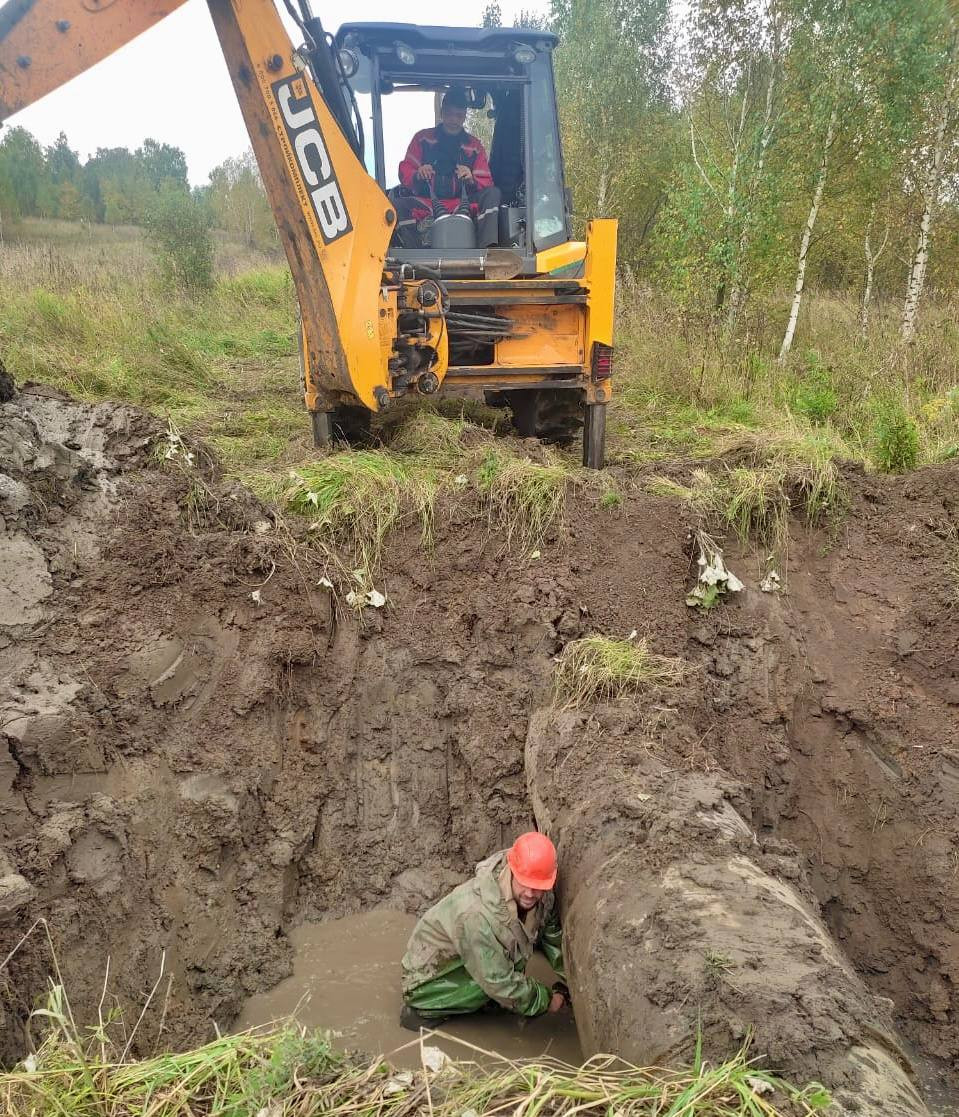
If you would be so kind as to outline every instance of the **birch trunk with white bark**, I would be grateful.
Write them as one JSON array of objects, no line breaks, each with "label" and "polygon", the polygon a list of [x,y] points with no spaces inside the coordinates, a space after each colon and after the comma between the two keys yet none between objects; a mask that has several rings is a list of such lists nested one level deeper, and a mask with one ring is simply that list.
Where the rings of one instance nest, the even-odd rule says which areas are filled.
[{"label": "birch trunk with white bark", "polygon": [[875,268],[877,263],[884,251],[889,238],[890,228],[888,219],[886,223],[883,238],[877,249],[873,250],[871,235],[875,217],[875,203],[872,207],[864,238],[864,252],[866,264],[866,275],[859,316],[860,333],[863,339],[867,336],[870,306],[874,281]]},{"label": "birch trunk with white bark", "polygon": [[787,326],[777,360],[780,364],[785,361],[790,351],[797,323],[802,300],[809,247],[823,196],[828,170],[829,151],[833,141],[837,122],[838,108],[834,106],[830,116],[823,147],[823,151],[812,202],[806,221],[801,241],[793,299]]},{"label": "birch trunk with white bark", "polygon": [[[753,214],[751,209],[743,215],[737,253],[731,278],[726,320],[724,330],[727,339],[733,334],[746,301],[747,287],[743,264],[748,251],[753,220]],[[750,182],[750,197],[755,198],[762,181],[766,157],[775,129],[775,123],[773,115],[776,74],[774,69],[770,74],[767,85],[765,107],[756,166]]]},{"label": "birch trunk with white bark", "polygon": [[942,185],[948,130],[955,117],[957,86],[959,79],[959,68],[956,64],[957,29],[954,23],[949,58],[949,69],[939,110],[933,147],[923,187],[923,209],[915,251],[912,261],[903,308],[900,336],[903,343],[909,344],[915,339],[919,305],[923,291],[929,256],[930,240]]}]

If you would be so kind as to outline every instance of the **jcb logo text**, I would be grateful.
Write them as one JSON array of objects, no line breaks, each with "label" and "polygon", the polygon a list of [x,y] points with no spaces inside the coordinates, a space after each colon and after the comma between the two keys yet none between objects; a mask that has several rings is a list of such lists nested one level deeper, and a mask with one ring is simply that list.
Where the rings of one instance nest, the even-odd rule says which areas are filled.
[{"label": "jcb logo text", "polygon": [[272,87],[300,173],[325,243],[329,244],[352,230],[352,224],[325,143],[320,131],[315,111],[304,79],[298,76],[275,83]]}]

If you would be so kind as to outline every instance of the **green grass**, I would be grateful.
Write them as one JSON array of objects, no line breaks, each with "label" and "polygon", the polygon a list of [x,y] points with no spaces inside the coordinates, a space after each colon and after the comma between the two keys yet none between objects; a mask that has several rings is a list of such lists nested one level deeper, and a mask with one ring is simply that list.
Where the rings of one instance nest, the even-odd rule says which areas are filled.
[{"label": "green grass", "polygon": [[440,468],[450,469],[462,461],[467,452],[466,437],[469,431],[484,441],[492,437],[487,431],[473,424],[463,415],[451,417],[442,415],[428,407],[421,406],[412,410],[393,431],[388,444],[392,451],[414,455]]},{"label": "green grass", "polygon": [[432,539],[433,510],[440,480],[436,471],[391,452],[370,450],[337,453],[296,470],[286,498],[291,508],[309,518],[319,542],[325,543],[333,559],[342,552],[346,557],[347,569],[360,571],[359,580],[367,583],[377,572],[387,536],[401,521],[419,520],[425,547]]},{"label": "green grass", "polygon": [[479,490],[485,500],[491,531],[501,536],[506,548],[517,548],[530,555],[560,528],[569,488],[575,483],[576,474],[568,465],[556,459],[549,458],[539,463],[497,448],[490,448],[483,456],[475,470]]},{"label": "green grass", "polygon": [[554,703],[564,708],[578,707],[593,702],[609,702],[635,695],[654,688],[672,686],[681,682],[687,667],[680,658],[657,655],[651,651],[645,639],[616,639],[594,635],[568,643],[560,655],[554,676]]},{"label": "green grass", "polygon": [[[546,540],[561,530],[569,488],[578,482],[576,471],[556,460],[533,461],[505,446],[493,445],[490,433],[462,419],[448,419],[427,411],[415,411],[406,423],[395,430],[389,448],[377,450],[340,450],[319,461],[296,468],[285,495],[288,507],[309,520],[314,538],[326,550],[330,559],[366,586],[371,585],[378,572],[388,536],[396,527],[418,522],[424,548],[431,548],[436,504],[442,498],[485,520],[490,535],[505,549],[533,557]],[[463,444],[468,436],[474,445]]]},{"label": "green grass", "polygon": [[233,275],[224,263],[214,291],[198,299],[174,295],[158,286],[138,231],[97,228],[78,236],[67,223],[50,223],[50,238],[44,241],[27,240],[9,247],[0,261],[0,356],[17,381],[40,380],[91,402],[109,399],[137,404],[174,421],[178,427],[211,443],[229,470],[263,496],[277,497],[288,469],[312,456],[308,419],[300,394],[295,339],[295,303],[289,270],[259,255],[255,269]]},{"label": "green grass", "polygon": [[755,430],[742,428],[716,437],[713,449],[717,460],[708,467],[693,468],[685,484],[670,478],[653,476],[645,483],[649,491],[678,498],[689,504],[708,528],[733,531],[742,540],[753,538],[774,549],[785,549],[790,516],[798,516],[811,525],[841,515],[847,503],[837,462],[844,460],[862,460],[862,452],[845,441],[831,425],[811,426],[788,415],[777,425]]},{"label": "green grass", "polygon": [[858,335],[855,296],[810,293],[804,303],[797,343],[785,366],[775,360],[787,307],[783,298],[753,299],[739,339],[725,342],[717,323],[686,310],[625,274],[618,285],[617,376],[610,424],[614,457],[636,465],[659,460],[713,457],[725,433],[743,427],[766,431],[796,420],[814,427],[828,424],[843,443],[869,453],[870,463],[884,469],[877,447],[882,441],[875,400],[895,401],[916,432],[915,465],[944,460],[959,443],[959,340],[954,326],[955,308],[947,301],[927,300],[918,342],[905,350],[898,344],[899,306],[877,307],[867,337]]},{"label": "green grass", "polygon": [[487,1063],[450,1061],[442,1069],[397,1073],[386,1061],[335,1050],[328,1036],[289,1025],[224,1036],[190,1051],[132,1059],[125,1045],[110,1042],[116,1022],[107,1022],[86,1034],[76,1028],[61,997],[48,1016],[53,1025],[34,1056],[0,1076],[0,1107],[12,1117],[47,1114],[62,1117],[264,1117],[306,1117],[310,1115],[380,1117],[456,1117],[502,1113],[571,1117],[575,1114],[632,1117],[806,1117],[829,1106],[830,1097],[818,1083],[799,1090],[749,1061],[745,1050],[717,1066],[705,1061],[698,1043],[693,1066],[673,1069],[638,1067],[600,1054],[578,1068],[549,1059],[519,1063],[464,1044],[468,1052],[482,1055]]}]

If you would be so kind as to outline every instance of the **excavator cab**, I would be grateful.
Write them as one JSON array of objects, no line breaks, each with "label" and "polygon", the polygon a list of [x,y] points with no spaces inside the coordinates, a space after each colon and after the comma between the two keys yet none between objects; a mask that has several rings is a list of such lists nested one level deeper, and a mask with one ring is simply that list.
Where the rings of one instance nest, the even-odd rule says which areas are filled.
[{"label": "excavator cab", "polygon": [[[493,180],[501,195],[497,246],[519,257],[515,275],[537,275],[537,253],[571,240],[571,216],[564,182],[552,68],[552,52],[558,40],[552,33],[522,29],[439,28],[400,24],[351,23],[341,27],[335,39],[340,63],[348,79],[361,123],[366,169],[391,196],[404,192],[396,170],[415,131],[437,125],[441,97],[448,88],[464,90],[469,110],[465,128],[479,137],[488,154]],[[404,249],[395,235],[389,252],[393,259],[434,264],[446,275],[485,275],[488,264],[481,251],[467,247]],[[424,240],[432,232],[427,219]],[[507,266],[504,252],[500,268]]]},{"label": "excavator cab", "polygon": [[444,222],[427,213],[420,223],[420,247],[405,246],[400,227],[395,228],[387,250],[387,265],[405,275],[441,281],[446,301],[446,365],[438,379],[440,390],[453,395],[482,391],[489,404],[511,408],[515,428],[522,434],[560,443],[570,442],[582,432],[585,465],[600,466],[604,458],[605,408],[611,389],[612,293],[616,224],[596,221],[586,243],[573,240],[570,193],[566,190],[553,73],[553,52],[559,40],[551,32],[516,28],[458,28],[367,22],[343,24],[332,41],[338,67],[346,83],[360,154],[367,172],[395,204],[410,191],[399,182],[398,168],[415,133],[438,125],[443,95],[452,88],[465,93],[468,110],[465,128],[483,143],[499,199],[495,245],[476,246],[470,222]]}]

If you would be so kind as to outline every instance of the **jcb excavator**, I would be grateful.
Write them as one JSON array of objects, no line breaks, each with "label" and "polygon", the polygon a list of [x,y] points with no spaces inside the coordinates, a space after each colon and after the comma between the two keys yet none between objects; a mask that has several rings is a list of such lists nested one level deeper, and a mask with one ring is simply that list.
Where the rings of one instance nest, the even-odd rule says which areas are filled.
[{"label": "jcb excavator", "polygon": [[[509,407],[519,433],[568,443],[582,427],[584,465],[600,469],[604,463],[606,415],[611,389],[616,222],[592,220],[584,243],[571,239],[571,201],[565,188],[552,67],[556,36],[537,30],[431,27],[392,23],[351,23],[330,37],[306,0],[283,0],[303,42],[295,48],[273,0],[207,0],[292,273],[299,302],[304,393],[317,445],[357,433],[375,413],[408,393],[484,393],[490,404]],[[389,123],[399,124],[407,140],[418,108],[432,126],[442,93],[454,87],[467,97],[475,129],[486,134],[494,183],[501,191],[498,247],[477,248],[468,220],[455,235],[433,236],[427,219],[422,226],[422,248],[401,247],[397,228],[395,166],[401,152]],[[0,6],[0,122],[87,69],[177,9],[185,0],[8,0]]]}]

